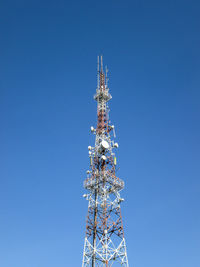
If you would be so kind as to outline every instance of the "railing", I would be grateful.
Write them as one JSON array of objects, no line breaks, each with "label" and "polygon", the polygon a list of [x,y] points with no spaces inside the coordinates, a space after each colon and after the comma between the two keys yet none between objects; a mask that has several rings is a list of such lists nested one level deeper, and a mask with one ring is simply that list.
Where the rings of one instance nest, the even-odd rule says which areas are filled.
[{"label": "railing", "polygon": [[98,186],[100,184],[104,183],[108,183],[110,186],[110,190],[122,190],[124,187],[124,182],[109,171],[105,171],[104,174],[97,176],[92,175],[92,176],[87,178],[84,182],[84,187],[89,190],[91,190]]}]

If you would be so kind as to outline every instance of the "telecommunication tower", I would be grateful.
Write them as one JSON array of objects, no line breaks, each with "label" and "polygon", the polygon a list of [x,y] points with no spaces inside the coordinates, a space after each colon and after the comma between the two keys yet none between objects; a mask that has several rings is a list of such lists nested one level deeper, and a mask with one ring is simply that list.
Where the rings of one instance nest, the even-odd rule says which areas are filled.
[{"label": "telecommunication tower", "polygon": [[89,146],[90,169],[87,172],[87,177],[84,182],[84,186],[88,191],[88,193],[83,195],[88,201],[88,211],[84,249],[82,267],[101,267],[122,266],[129,267],[121,213],[120,203],[125,200],[120,196],[120,192],[124,187],[124,182],[116,176],[116,165],[117,163],[115,154],[113,150],[118,147],[118,144],[112,140],[111,136],[115,137],[115,126],[110,124],[109,115],[108,101],[112,98],[109,92],[107,73],[107,67],[106,70],[106,75],[104,72],[102,55],[100,64],[98,56],[98,73],[96,95],[95,93],[94,98],[97,102],[97,128],[91,127],[91,132],[95,134],[95,146],[93,147]]}]

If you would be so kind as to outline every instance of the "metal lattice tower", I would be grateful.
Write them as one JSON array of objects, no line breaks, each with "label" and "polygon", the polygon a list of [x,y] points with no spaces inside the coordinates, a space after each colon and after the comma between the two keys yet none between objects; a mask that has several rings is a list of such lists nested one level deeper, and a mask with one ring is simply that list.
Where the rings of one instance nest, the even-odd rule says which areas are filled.
[{"label": "metal lattice tower", "polygon": [[122,266],[127,267],[129,266],[128,261],[122,221],[120,204],[124,199],[120,197],[120,192],[124,187],[124,182],[116,176],[116,157],[112,149],[118,148],[118,143],[115,143],[111,138],[111,133],[115,138],[115,131],[114,126],[110,124],[109,115],[108,101],[112,98],[109,92],[107,74],[107,68],[105,76],[103,66],[103,60],[101,55],[101,65],[99,69],[99,56],[98,59],[98,70],[97,89],[94,98],[97,102],[97,128],[91,127],[91,131],[96,135],[95,145],[94,147],[88,146],[90,161],[90,170],[87,171],[87,178],[84,182],[84,186],[90,193],[83,195],[89,202],[84,249],[82,267],[99,267]]}]

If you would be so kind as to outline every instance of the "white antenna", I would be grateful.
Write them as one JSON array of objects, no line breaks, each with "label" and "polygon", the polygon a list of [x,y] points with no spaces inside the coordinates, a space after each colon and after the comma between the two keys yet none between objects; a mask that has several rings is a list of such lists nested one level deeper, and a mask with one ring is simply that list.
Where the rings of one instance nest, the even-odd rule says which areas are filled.
[{"label": "white antenna", "polygon": [[100,76],[99,65],[99,55],[97,58],[97,89],[101,88],[100,87],[100,79],[99,74]]},{"label": "white antenna", "polygon": [[108,79],[109,81],[108,76],[108,69],[106,65],[105,69],[106,67],[106,88],[108,88]]},{"label": "white antenna", "polygon": [[114,138],[116,138],[116,134],[115,129],[114,127],[113,130]]},{"label": "white antenna", "polygon": [[103,56],[101,54],[101,72],[103,72]]}]

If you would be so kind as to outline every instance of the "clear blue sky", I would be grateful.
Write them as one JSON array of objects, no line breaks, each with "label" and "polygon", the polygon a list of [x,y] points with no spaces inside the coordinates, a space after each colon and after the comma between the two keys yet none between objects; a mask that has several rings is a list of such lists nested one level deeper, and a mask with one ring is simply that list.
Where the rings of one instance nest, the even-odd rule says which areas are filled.
[{"label": "clear blue sky", "polygon": [[81,266],[87,208],[87,203],[82,197],[84,190],[82,186],[89,163],[87,146],[94,144],[94,138],[89,132],[89,128],[96,123],[96,103],[92,100],[96,87],[96,56],[102,53],[110,71],[110,87],[113,98],[110,104],[112,121],[115,125],[119,144],[118,157],[119,166],[118,177],[125,179],[126,187],[122,194],[126,201],[122,206],[130,267],[200,267],[200,261],[200,66],[200,1],[171,0],[161,1],[138,0],[132,1],[113,0],[101,1],[42,1],[9,0],[0,2],[0,112],[1,116],[0,151],[1,164],[0,175],[0,267],[76,267]]}]

